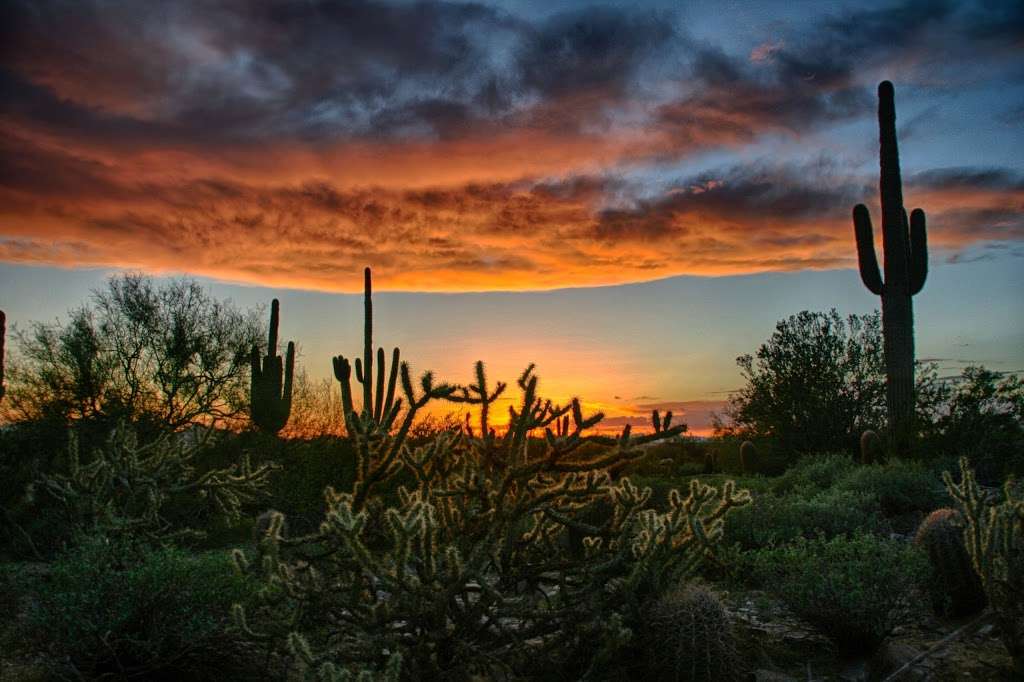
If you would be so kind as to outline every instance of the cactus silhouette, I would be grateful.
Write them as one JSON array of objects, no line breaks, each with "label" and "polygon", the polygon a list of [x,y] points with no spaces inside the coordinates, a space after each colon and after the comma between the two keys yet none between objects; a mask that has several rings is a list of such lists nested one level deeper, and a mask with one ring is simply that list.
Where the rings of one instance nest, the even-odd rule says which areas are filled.
[{"label": "cactus silhouette", "polygon": [[[396,346],[392,352],[391,366],[388,374],[387,389],[385,394],[385,350],[379,347],[376,352],[377,366],[377,376],[374,382],[373,369],[374,364],[371,268],[364,269],[364,347],[362,360],[356,357],[354,364],[356,379],[363,387],[363,401],[360,417],[368,423],[387,432],[395,421],[402,404],[402,399],[395,397],[400,365],[400,350]],[[355,414],[351,388],[352,365],[346,357],[339,355],[333,358],[334,375],[341,385],[343,410],[348,431],[352,435],[354,426],[352,419]]]},{"label": "cactus silhouette", "polygon": [[5,393],[4,375],[5,341],[6,317],[4,312],[0,309],[0,401],[4,397]]},{"label": "cactus silhouette", "polygon": [[277,434],[288,421],[291,408],[295,350],[293,341],[288,343],[285,364],[282,368],[282,358],[277,353],[279,317],[279,300],[273,299],[271,307],[271,317],[268,338],[267,355],[261,359],[259,349],[254,347],[251,354],[251,417],[254,424],[261,430],[270,434]]},{"label": "cactus silhouette", "polygon": [[890,449],[897,455],[909,454],[913,432],[914,410],[914,349],[912,297],[921,291],[927,275],[927,252],[925,214],[921,209],[915,209],[908,220],[903,202],[895,122],[894,87],[888,80],[879,84],[880,172],[880,187],[884,260],[884,283],[880,273],[874,246],[872,223],[867,207],[860,203],[852,210],[861,278],[868,289],[882,298],[882,314],[887,383],[887,405]]}]

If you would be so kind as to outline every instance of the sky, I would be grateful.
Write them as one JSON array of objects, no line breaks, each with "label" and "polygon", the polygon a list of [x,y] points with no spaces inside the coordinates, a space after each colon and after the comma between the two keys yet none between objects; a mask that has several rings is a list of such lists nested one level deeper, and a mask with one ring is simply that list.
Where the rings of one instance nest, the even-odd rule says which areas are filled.
[{"label": "sky", "polygon": [[696,432],[707,431],[708,415],[741,380],[734,359],[769,337],[776,320],[805,309],[866,313],[879,305],[857,277],[850,210],[864,201],[878,218],[876,88],[882,78],[894,81],[906,204],[927,212],[932,273],[916,304],[919,357],[936,358],[950,372],[975,361],[1005,372],[1024,367],[1024,3],[979,0],[784,2],[381,2],[294,0],[148,2],[8,0],[0,8],[0,302],[14,327],[56,318],[121,269],[198,277],[217,295],[250,307],[282,298],[282,336],[297,339],[310,375],[329,376],[329,355],[359,351],[361,268],[374,270],[378,339],[451,381],[469,381],[473,360],[484,359],[496,377],[512,381],[526,363],[537,362],[543,388],[556,399],[577,394],[621,423],[655,407],[680,409]]}]

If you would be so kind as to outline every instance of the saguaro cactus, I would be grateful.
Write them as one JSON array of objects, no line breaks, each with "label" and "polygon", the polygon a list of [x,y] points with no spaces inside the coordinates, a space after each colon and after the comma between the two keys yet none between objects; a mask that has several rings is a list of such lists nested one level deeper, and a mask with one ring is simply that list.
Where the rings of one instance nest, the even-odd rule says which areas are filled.
[{"label": "saguaro cactus", "polygon": [[884,81],[879,85],[880,183],[884,261],[884,283],[880,273],[874,246],[871,218],[866,206],[859,204],[852,210],[861,278],[868,289],[882,298],[882,316],[887,382],[887,405],[890,449],[899,456],[909,453],[913,433],[914,411],[914,349],[912,297],[922,290],[927,274],[927,252],[925,214],[921,209],[915,209],[908,220],[903,203],[895,123],[894,88],[890,82]]},{"label": "saguaro cactus", "polygon": [[0,401],[5,394],[4,373],[5,343],[5,334],[6,320],[5,313],[0,309]]},{"label": "saguaro cactus", "polygon": [[267,355],[262,358],[262,365],[258,347],[252,348],[251,361],[251,416],[253,421],[263,432],[277,434],[287,422],[290,414],[292,396],[295,350],[293,341],[288,343],[285,364],[282,368],[282,358],[277,353],[279,314],[279,300],[273,299],[271,307],[271,316],[268,340]]},{"label": "saguaro cactus", "polygon": [[[364,347],[362,360],[356,358],[354,362],[356,378],[363,387],[363,403],[360,415],[364,421],[371,422],[384,431],[389,430],[401,408],[402,400],[395,395],[400,366],[400,350],[396,346],[392,352],[392,358],[385,394],[385,350],[379,347],[376,352],[377,376],[373,377],[374,355],[373,344],[372,297],[371,268],[364,269]],[[334,374],[341,385],[343,409],[347,429],[352,433],[351,417],[354,413],[350,382],[352,369],[348,359],[340,355],[333,358]]]}]

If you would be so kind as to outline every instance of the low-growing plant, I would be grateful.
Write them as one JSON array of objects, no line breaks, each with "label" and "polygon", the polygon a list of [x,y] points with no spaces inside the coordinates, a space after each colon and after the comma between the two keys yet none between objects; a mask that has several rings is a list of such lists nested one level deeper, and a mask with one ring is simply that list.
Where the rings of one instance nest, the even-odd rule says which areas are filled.
[{"label": "low-growing plant", "polygon": [[832,486],[856,467],[855,463],[848,455],[837,453],[822,453],[803,456],[780,476],[773,481],[772,491],[778,494],[798,493],[803,494],[814,494]]},{"label": "low-growing plant", "polygon": [[878,530],[884,522],[877,510],[877,499],[869,494],[846,491],[828,490],[804,498],[798,494],[779,496],[771,494],[756,495],[751,504],[730,514],[726,522],[723,542],[727,545],[737,545],[744,550],[755,549],[783,544],[799,538],[834,537]]},{"label": "low-growing plant", "polygon": [[247,579],[231,573],[229,557],[223,553],[196,555],[174,548],[148,548],[126,539],[90,536],[56,560],[45,578],[24,578],[20,587],[32,594],[26,618],[25,639],[46,658],[55,675],[63,679],[158,679],[209,680],[240,675],[243,658],[234,637],[227,633],[230,604],[251,602],[252,588]]},{"label": "low-growing plant", "polygon": [[845,472],[835,484],[837,490],[874,496],[882,513],[887,516],[895,516],[912,512],[929,512],[949,503],[950,499],[943,486],[940,478],[920,463],[906,460],[896,460],[888,464],[857,467]]},{"label": "low-growing plant", "polygon": [[901,541],[884,539],[870,534],[860,534],[852,537],[820,538],[811,540],[799,539],[790,545],[753,551],[750,564],[762,583],[783,600],[797,615],[811,623],[831,639],[842,655],[872,651],[886,638],[898,622],[915,586],[927,570],[927,561],[921,551]]}]

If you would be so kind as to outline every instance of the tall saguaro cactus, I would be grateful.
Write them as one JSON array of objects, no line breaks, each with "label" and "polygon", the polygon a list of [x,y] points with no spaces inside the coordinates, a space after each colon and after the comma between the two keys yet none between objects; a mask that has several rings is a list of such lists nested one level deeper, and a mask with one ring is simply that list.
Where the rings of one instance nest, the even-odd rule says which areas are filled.
[{"label": "tall saguaro cactus", "polygon": [[[379,347],[376,352],[377,376],[373,374],[374,361],[371,270],[368,266],[364,271],[364,347],[362,360],[356,358],[354,362],[356,379],[363,387],[363,399],[361,417],[386,431],[390,429],[401,407],[402,399],[395,396],[400,366],[400,350],[396,346],[392,352],[392,358],[385,391],[385,350]],[[348,359],[340,355],[333,358],[334,374],[341,385],[343,410],[347,429],[352,432],[351,416],[354,412],[350,379],[353,371]]]},{"label": "tall saguaro cactus", "polygon": [[276,434],[286,425],[290,414],[292,395],[295,351],[294,342],[288,342],[285,364],[282,368],[282,358],[277,353],[279,318],[279,300],[273,299],[271,307],[271,316],[268,340],[267,355],[261,359],[259,349],[254,346],[251,356],[251,418],[259,429],[270,434]]},{"label": "tall saguaro cactus", "polygon": [[906,455],[910,450],[915,412],[914,349],[912,297],[921,291],[927,275],[927,252],[925,214],[921,209],[915,209],[908,219],[903,202],[895,122],[894,87],[888,80],[879,84],[880,184],[884,262],[884,283],[880,272],[875,251],[871,218],[866,206],[859,204],[852,210],[861,278],[868,289],[882,298],[882,318],[887,381],[887,403],[890,448],[896,455]]},{"label": "tall saguaro cactus", "polygon": [[4,312],[0,309],[0,401],[5,394],[4,374],[5,342],[6,317]]}]

